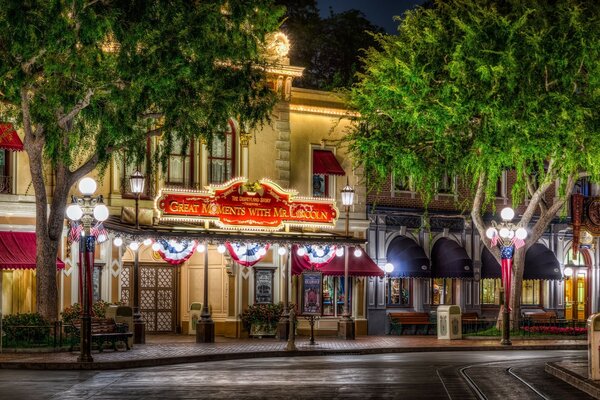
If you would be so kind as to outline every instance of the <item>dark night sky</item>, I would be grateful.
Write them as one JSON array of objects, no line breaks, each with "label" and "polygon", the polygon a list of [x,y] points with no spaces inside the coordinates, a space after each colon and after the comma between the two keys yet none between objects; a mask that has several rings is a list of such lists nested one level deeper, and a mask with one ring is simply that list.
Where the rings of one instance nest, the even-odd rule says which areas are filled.
[{"label": "dark night sky", "polygon": [[333,11],[337,13],[351,9],[357,9],[362,11],[371,22],[384,28],[388,34],[395,34],[397,29],[397,22],[393,21],[393,16],[400,15],[406,10],[424,2],[424,0],[318,0],[317,2],[322,17],[327,17],[329,14],[329,7],[333,7]]}]

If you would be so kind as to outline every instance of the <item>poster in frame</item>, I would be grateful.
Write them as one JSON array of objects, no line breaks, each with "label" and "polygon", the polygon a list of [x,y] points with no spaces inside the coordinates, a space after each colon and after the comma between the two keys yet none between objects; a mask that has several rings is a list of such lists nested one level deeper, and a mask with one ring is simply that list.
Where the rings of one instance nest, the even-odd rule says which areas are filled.
[{"label": "poster in frame", "polygon": [[322,312],[321,300],[322,292],[322,273],[317,271],[303,271],[301,283],[302,282],[301,315],[310,315],[321,316]]},{"label": "poster in frame", "polygon": [[254,268],[255,274],[255,304],[273,304],[273,279],[274,273],[273,269]]}]

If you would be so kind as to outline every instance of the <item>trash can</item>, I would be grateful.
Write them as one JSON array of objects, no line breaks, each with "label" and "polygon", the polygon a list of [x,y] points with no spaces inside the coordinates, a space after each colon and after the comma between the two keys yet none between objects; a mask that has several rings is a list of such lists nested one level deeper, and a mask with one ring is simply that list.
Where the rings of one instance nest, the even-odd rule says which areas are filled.
[{"label": "trash can", "polygon": [[438,339],[462,339],[462,334],[461,311],[460,306],[456,305],[440,305],[437,309],[437,327]]},{"label": "trash can", "polygon": [[593,380],[600,380],[600,313],[589,316],[587,320],[588,342],[588,377]]},{"label": "trash can", "polygon": [[[110,318],[114,319],[116,323],[127,324],[128,332],[134,332],[133,315],[132,307],[128,306],[109,305],[106,309],[106,318]],[[128,338],[128,343],[129,347],[133,347],[133,335]]]},{"label": "trash can", "polygon": [[189,319],[190,317],[189,323],[188,334],[191,335],[195,335],[196,333],[196,327],[197,323],[200,319],[202,308],[202,303],[198,302],[194,302],[190,304]]}]

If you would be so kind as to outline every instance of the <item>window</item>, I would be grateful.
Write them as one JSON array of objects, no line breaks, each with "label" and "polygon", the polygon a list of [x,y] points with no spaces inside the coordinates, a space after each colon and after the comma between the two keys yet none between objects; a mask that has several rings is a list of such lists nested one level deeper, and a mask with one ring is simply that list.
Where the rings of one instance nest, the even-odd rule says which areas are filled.
[{"label": "window", "polygon": [[394,193],[395,192],[403,192],[401,191],[408,192],[413,191],[412,184],[412,179],[408,177],[409,178],[403,178],[397,177],[394,173],[393,176],[393,181],[392,185]]},{"label": "window", "polygon": [[507,178],[506,180],[507,174],[504,170],[498,178],[496,182],[495,196],[498,198],[503,198],[507,197]]},{"label": "window", "polygon": [[526,305],[537,305],[541,304],[540,299],[540,280],[525,280],[522,284],[521,304]]},{"label": "window", "polygon": [[[324,276],[323,279],[323,292],[322,296],[323,302],[323,316],[340,316],[343,314],[344,298],[344,277]],[[349,285],[348,292],[349,297],[348,304],[349,311],[353,310],[351,304],[352,298],[352,278],[349,277],[348,281]]]},{"label": "window", "polygon": [[313,187],[313,197],[328,197],[329,189],[329,175],[321,175],[313,174],[313,181],[312,179]]},{"label": "window", "polygon": [[501,279],[481,279],[481,304],[488,304],[499,305],[499,292],[501,285]]},{"label": "window", "polygon": [[0,193],[11,193],[11,184],[10,163],[10,152],[5,149],[0,149]]},{"label": "window", "polygon": [[210,146],[208,158],[208,179],[210,184],[216,184],[223,183],[234,177],[234,170],[235,150],[234,146],[236,137],[235,127],[233,121],[229,120],[227,131],[222,135],[218,135],[214,137]]},{"label": "window", "polygon": [[179,139],[175,139],[173,145],[171,152],[169,156],[167,176],[166,177],[165,182],[168,186],[189,187],[193,187],[193,167],[194,161],[192,156],[194,147],[193,144],[187,145],[186,151],[182,153],[182,141]]},{"label": "window", "polygon": [[411,306],[411,289],[410,291],[411,279],[409,278],[388,278],[387,283],[386,304],[389,306]]},{"label": "window", "polygon": [[453,304],[452,287],[453,279],[449,278],[433,278],[432,297],[432,305],[442,305]]},{"label": "window", "polygon": [[436,191],[440,194],[454,194],[456,190],[456,185],[455,178],[445,173],[442,178],[438,185],[438,190]]},{"label": "window", "polygon": [[591,183],[589,179],[589,177],[582,177],[577,180],[577,181],[574,186],[572,192],[574,194],[576,193],[581,194],[585,196],[589,196],[591,193]]}]

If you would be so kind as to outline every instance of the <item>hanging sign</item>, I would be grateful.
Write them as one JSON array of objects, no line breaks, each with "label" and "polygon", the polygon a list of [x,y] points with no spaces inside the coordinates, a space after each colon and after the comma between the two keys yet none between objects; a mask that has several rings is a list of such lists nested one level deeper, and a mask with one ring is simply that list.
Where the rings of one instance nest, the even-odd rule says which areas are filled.
[{"label": "hanging sign", "polygon": [[334,199],[308,198],[298,197],[296,191],[283,189],[273,181],[265,179],[250,184],[244,177],[234,179],[222,185],[211,185],[206,190],[200,191],[175,188],[163,188],[155,200],[155,206],[161,220],[193,222],[211,222],[221,228],[235,229],[266,230],[274,231],[283,229],[286,225],[320,227],[334,227],[339,214]]}]

